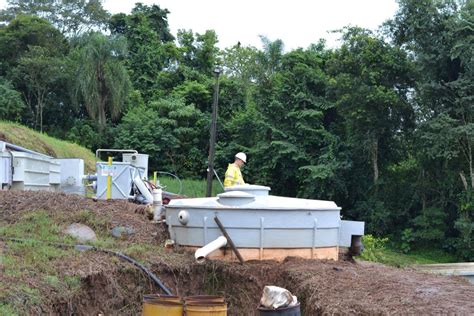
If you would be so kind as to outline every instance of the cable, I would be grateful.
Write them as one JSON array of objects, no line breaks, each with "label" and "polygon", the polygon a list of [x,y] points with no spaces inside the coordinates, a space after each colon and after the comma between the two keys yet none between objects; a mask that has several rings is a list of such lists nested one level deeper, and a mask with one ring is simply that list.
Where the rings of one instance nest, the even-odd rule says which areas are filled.
[{"label": "cable", "polygon": [[152,279],[158,287],[159,287],[168,295],[172,295],[172,292],[164,285],[160,279],[144,266],[138,262],[131,258],[121,253],[105,249],[101,249],[94,246],[79,244],[74,245],[59,243],[46,242],[38,240],[30,239],[24,239],[12,238],[0,236],[0,240],[7,241],[12,241],[21,243],[30,242],[34,242],[41,243],[49,245],[56,247],[65,248],[74,248],[75,250],[82,251],[91,250],[98,251],[117,256],[122,259],[132,264],[140,269]]},{"label": "cable", "polygon": [[180,187],[179,192],[176,194],[180,195],[182,191],[183,187],[182,182],[180,178],[174,174],[168,172],[158,171],[156,172],[159,173],[169,175],[176,178],[178,180]]},{"label": "cable", "polygon": [[215,169],[213,169],[213,171],[215,175],[223,190],[225,190],[224,186]]}]

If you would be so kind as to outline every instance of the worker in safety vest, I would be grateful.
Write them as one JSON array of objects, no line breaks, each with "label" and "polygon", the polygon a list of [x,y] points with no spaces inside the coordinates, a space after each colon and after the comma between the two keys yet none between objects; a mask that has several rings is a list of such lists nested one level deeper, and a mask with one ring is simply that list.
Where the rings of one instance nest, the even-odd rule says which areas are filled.
[{"label": "worker in safety vest", "polygon": [[241,185],[245,184],[242,175],[240,168],[246,163],[246,154],[242,152],[240,152],[235,155],[235,159],[234,163],[229,164],[227,170],[225,174],[224,185],[224,187],[228,187],[237,185]]}]

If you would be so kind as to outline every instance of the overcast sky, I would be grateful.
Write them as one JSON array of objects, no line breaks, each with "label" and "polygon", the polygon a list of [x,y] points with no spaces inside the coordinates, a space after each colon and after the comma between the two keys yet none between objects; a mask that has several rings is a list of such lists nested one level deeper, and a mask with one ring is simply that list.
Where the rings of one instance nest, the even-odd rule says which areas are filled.
[{"label": "overcast sky", "polygon": [[[393,17],[398,7],[396,0],[245,0],[141,0],[145,4],[156,4],[169,10],[168,20],[172,34],[176,35],[177,29],[191,29],[195,32],[202,33],[209,29],[215,30],[218,36],[219,42],[218,46],[222,48],[234,45],[240,41],[242,45],[251,45],[261,49],[261,43],[259,35],[263,35],[272,40],[281,39],[285,44],[286,51],[301,47],[305,48],[312,43],[316,43],[321,38],[326,38],[329,47],[333,47],[337,45],[338,34],[328,34],[329,31],[339,29],[346,25],[358,26],[374,30],[387,19]],[[110,13],[129,13],[137,1],[125,0],[104,0],[103,5]],[[4,8],[7,0],[0,0],[0,7]]]}]

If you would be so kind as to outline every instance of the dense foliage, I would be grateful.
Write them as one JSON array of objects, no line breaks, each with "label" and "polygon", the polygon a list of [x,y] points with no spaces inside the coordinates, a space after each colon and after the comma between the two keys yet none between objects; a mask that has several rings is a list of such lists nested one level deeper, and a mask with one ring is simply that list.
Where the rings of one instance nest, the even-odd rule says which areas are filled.
[{"label": "dense foliage", "polygon": [[[109,15],[99,0],[45,1],[8,1],[8,7],[0,13],[4,23],[0,27],[0,119],[16,121],[58,137],[75,141],[93,150],[99,147],[133,148],[150,155],[150,168],[193,178],[205,176],[211,111],[215,82],[219,80],[219,112],[216,166],[220,175],[237,150],[247,152],[249,161],[243,172],[248,182],[269,185],[275,194],[335,200],[341,206],[345,217],[366,221],[368,232],[377,236],[390,236],[406,250],[423,245],[444,247],[464,259],[474,260],[474,164],[473,153],[474,131],[474,5],[472,1],[399,0],[399,11],[376,32],[350,26],[341,30],[341,46],[330,50],[321,41],[307,47],[286,52],[282,41],[262,38],[262,50],[237,44],[222,50],[217,47],[218,34],[211,30],[201,34],[186,29],[171,35],[167,18],[169,11],[156,5],[137,4],[130,14]],[[222,70],[218,78],[215,73],[216,66]]]}]

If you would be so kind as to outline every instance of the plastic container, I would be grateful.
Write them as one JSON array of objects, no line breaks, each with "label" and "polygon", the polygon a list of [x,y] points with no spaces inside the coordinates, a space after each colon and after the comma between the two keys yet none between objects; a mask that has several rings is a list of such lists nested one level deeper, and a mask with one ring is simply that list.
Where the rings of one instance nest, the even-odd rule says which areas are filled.
[{"label": "plastic container", "polygon": [[260,306],[256,309],[259,311],[258,315],[263,316],[301,316],[300,305],[299,301],[295,306],[287,307],[276,309],[270,309]]}]

